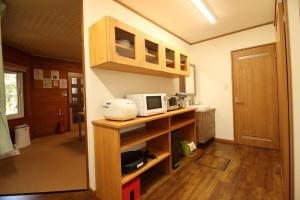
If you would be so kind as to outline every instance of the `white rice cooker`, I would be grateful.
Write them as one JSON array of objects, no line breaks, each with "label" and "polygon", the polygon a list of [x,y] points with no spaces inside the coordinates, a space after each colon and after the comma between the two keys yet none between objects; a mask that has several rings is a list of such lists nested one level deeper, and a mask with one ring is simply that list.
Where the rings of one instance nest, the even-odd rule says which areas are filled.
[{"label": "white rice cooker", "polygon": [[127,99],[114,99],[112,100],[107,101],[102,105],[103,111],[103,115],[105,119],[112,120],[123,121],[133,119],[137,117],[137,113],[138,114],[136,105],[134,101]]}]

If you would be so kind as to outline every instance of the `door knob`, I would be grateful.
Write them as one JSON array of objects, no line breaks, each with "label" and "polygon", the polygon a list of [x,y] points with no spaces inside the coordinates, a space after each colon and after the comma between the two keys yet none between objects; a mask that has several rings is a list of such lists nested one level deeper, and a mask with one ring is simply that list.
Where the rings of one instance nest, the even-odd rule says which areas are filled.
[{"label": "door knob", "polygon": [[234,98],[234,103],[239,104],[243,103],[244,102],[240,101],[241,100],[237,97]]}]

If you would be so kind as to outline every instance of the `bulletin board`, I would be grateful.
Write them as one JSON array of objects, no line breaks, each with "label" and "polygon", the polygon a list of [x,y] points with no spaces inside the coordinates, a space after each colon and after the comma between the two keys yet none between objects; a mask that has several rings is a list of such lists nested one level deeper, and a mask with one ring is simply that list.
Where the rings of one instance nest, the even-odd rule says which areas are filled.
[{"label": "bulletin board", "polygon": [[66,71],[53,70],[47,69],[41,69],[35,68],[37,69],[33,69],[33,87],[37,89],[67,89],[68,85],[67,83],[68,75]]}]

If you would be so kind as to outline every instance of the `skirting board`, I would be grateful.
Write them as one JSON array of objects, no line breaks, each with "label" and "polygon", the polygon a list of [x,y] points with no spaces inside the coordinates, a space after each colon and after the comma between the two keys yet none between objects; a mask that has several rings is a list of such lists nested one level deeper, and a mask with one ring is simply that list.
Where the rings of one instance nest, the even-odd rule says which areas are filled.
[{"label": "skirting board", "polygon": [[215,138],[215,141],[220,142],[226,143],[235,144],[235,141],[233,140],[223,139],[219,138]]}]

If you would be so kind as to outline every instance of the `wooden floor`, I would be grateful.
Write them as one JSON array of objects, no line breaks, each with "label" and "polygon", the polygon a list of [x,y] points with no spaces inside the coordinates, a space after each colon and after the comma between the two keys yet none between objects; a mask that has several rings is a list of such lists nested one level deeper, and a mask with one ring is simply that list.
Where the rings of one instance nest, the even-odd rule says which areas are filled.
[{"label": "wooden floor", "polygon": [[[281,187],[279,157],[279,152],[265,149],[215,142],[203,151],[207,154],[229,159],[230,161],[225,171],[215,169],[200,165],[193,162],[201,155],[189,160],[185,160],[185,165],[178,169],[172,176],[163,178],[163,181],[159,181],[151,185],[150,191],[143,195],[143,199],[150,200],[161,200],[165,199],[180,200],[265,200],[281,200]],[[53,194],[34,196],[20,197],[16,198],[12,197],[0,197],[0,200],[46,200],[50,199],[57,200],[64,200],[71,199],[77,200],[81,199],[92,200],[98,200],[88,192],[76,192],[74,193]],[[147,181],[147,179],[142,181]],[[142,184],[142,186],[147,184]]]},{"label": "wooden floor", "polygon": [[282,200],[279,158],[279,152],[266,149],[256,148],[239,145],[220,143],[215,142],[208,147],[205,151],[206,154],[217,156],[231,160],[225,171],[215,169],[200,165],[192,161],[184,167],[181,168],[155,190],[146,196],[144,199],[151,200],[163,199],[182,200],[266,200]]}]

